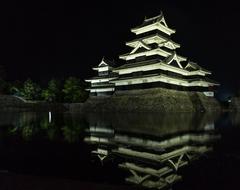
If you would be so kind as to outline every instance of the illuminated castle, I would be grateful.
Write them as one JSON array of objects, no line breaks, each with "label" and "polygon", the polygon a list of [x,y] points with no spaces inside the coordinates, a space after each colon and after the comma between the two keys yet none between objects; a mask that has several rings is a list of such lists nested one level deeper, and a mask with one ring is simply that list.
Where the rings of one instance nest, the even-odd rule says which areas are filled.
[{"label": "illuminated castle", "polygon": [[97,67],[93,69],[98,71],[98,76],[85,80],[91,83],[89,90],[91,95],[99,96],[104,95],[110,95],[117,91],[136,89],[155,88],[165,88],[183,91],[193,91],[202,92],[207,96],[214,96],[213,89],[220,84],[207,78],[212,73],[196,64],[185,57],[181,56],[176,53],[176,49],[181,45],[171,40],[171,35],[177,31],[168,27],[162,13],[160,15],[150,18],[145,18],[143,22],[140,26],[131,29],[131,32],[136,33],[136,39],[133,40],[126,43],[126,45],[132,48],[131,52],[119,56],[119,58],[126,61],[126,63],[118,67],[114,67],[113,63],[103,59]]}]

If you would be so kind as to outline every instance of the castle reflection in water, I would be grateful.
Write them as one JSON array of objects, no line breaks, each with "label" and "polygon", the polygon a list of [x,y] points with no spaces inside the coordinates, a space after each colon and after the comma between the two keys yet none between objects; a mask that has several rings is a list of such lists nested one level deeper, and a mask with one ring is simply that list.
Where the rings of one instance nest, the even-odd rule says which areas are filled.
[{"label": "castle reflection in water", "polygon": [[109,117],[90,115],[88,118],[91,126],[86,130],[89,135],[85,137],[84,141],[93,145],[92,153],[103,164],[113,159],[120,169],[126,170],[129,175],[124,179],[128,182],[140,185],[144,187],[161,189],[170,186],[182,178],[178,173],[179,170],[195,160],[200,158],[212,150],[212,146],[222,137],[215,131],[214,121],[217,117],[213,115],[171,114],[160,114],[152,115],[142,114],[130,115],[116,115]]},{"label": "castle reflection in water", "polygon": [[[181,171],[187,168],[191,168],[191,164],[200,161],[212,152],[214,152],[216,144],[222,139],[222,133],[219,132],[219,127],[240,126],[239,114],[229,114],[220,116],[216,114],[206,113],[197,114],[191,113],[168,113],[148,114],[144,113],[134,114],[90,114],[86,115],[75,113],[76,114],[64,113],[34,113],[30,112],[8,113],[0,113],[0,126],[1,134],[0,139],[2,143],[2,155],[0,169],[14,170],[18,168],[18,173],[27,168],[34,172],[37,166],[39,171],[46,172],[54,164],[56,157],[50,158],[49,152],[53,152],[53,155],[62,155],[56,158],[64,163],[60,168],[68,168],[70,172],[82,179],[98,179],[103,171],[98,170],[94,171],[95,166],[92,164],[91,159],[103,167],[110,164],[117,169],[111,172],[119,172],[124,174],[123,178],[118,180],[125,184],[136,184],[140,187],[155,188],[160,189],[166,187],[170,187],[184,177]],[[29,166],[26,161],[22,162],[18,159],[22,157],[32,162]],[[103,175],[112,175],[113,173],[107,172]],[[65,161],[66,159],[70,161],[68,166]],[[85,173],[81,173],[81,168],[84,168]],[[49,161],[47,161],[45,155],[48,155]],[[31,147],[30,151],[24,147]],[[17,167],[23,164],[22,169]],[[222,151],[226,152],[227,148]],[[60,175],[58,170],[55,171]],[[61,148],[65,145],[65,149]]]}]

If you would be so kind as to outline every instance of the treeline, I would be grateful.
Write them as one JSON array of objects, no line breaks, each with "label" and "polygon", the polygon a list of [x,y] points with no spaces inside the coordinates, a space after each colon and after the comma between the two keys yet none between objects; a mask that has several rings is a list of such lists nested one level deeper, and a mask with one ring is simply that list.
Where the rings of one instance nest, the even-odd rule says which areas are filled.
[{"label": "treeline", "polygon": [[23,98],[27,100],[40,101],[45,101],[54,103],[57,102],[63,102],[70,103],[83,102],[87,99],[88,95],[89,94],[85,91],[86,85],[84,82],[77,78],[73,77],[69,77],[68,79],[62,80],[53,79],[49,81],[47,86],[45,88],[41,87],[38,83],[35,82],[30,79],[28,79],[24,82],[17,81],[13,82],[7,82],[0,78],[0,93],[3,94],[15,95]]}]

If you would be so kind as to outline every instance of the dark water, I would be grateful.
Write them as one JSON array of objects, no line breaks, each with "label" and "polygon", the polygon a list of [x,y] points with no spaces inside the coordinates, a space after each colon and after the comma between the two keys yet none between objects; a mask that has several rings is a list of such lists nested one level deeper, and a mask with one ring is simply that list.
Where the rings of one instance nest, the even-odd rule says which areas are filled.
[{"label": "dark water", "polygon": [[216,114],[192,114],[188,113],[168,114],[109,114],[101,115],[91,114],[87,115],[63,113],[12,113],[0,113],[0,189],[131,189],[194,189],[231,189],[238,185],[240,164],[240,115],[225,113],[220,115]]}]

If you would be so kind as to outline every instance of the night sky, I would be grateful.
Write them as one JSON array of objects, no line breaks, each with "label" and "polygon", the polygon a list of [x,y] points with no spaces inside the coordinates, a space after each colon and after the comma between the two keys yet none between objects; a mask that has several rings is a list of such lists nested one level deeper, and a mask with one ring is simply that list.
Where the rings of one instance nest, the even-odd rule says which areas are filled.
[{"label": "night sky", "polygon": [[55,3],[48,3],[51,1],[35,1],[31,2],[9,1],[8,5],[5,7],[2,28],[4,32],[2,46],[3,48],[0,65],[4,65],[7,75],[7,80],[23,80],[30,78],[40,83],[44,83],[51,78],[63,78],[69,76],[74,76],[82,79],[92,77],[94,73],[91,68],[99,63],[103,57],[116,61],[117,65],[123,63],[117,59],[119,55],[130,51],[129,47],[125,46],[125,42],[134,39],[135,35],[130,32],[130,28],[137,26],[142,22],[145,16],[149,17],[157,15],[163,11],[168,27],[176,29],[176,34],[172,35],[172,39],[176,42],[181,44],[181,48],[177,50],[178,54],[188,57],[201,66],[213,72],[213,76],[211,77],[222,84],[221,90],[231,92],[240,88],[239,65],[240,24],[239,20],[240,16],[239,6],[229,1],[222,2],[216,1],[207,2],[199,1],[147,1],[96,1],[62,1],[60,0]]}]

